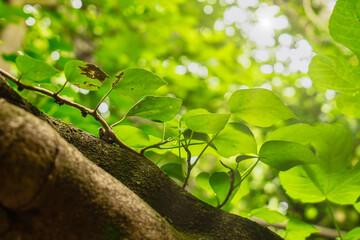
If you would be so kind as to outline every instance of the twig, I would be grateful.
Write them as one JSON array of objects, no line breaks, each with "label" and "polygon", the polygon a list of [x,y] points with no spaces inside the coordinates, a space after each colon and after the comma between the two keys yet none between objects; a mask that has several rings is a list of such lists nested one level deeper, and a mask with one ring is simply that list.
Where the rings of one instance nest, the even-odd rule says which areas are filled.
[{"label": "twig", "polygon": [[182,146],[186,152],[187,154],[187,160],[186,158],[187,164],[187,173],[182,186],[183,190],[185,188],[188,182],[192,168],[194,167],[194,163],[192,166],[191,161],[191,154],[190,150],[189,150],[187,145],[184,145],[181,141]]},{"label": "twig", "polygon": [[60,89],[60,90],[55,93],[55,95],[58,95],[65,87],[68,82],[69,81],[65,81],[65,82]]},{"label": "twig", "polygon": [[98,109],[100,105],[111,92],[114,88],[118,82],[119,82],[123,75],[123,71],[122,73],[117,76],[116,75],[116,80],[112,83],[111,88],[109,90],[101,99],[93,110],[93,111],[97,111],[97,109]]},{"label": "twig", "polygon": [[60,96],[55,93],[43,88],[39,87],[26,85],[20,82],[20,81],[4,70],[0,68],[0,74],[16,84],[19,88],[26,89],[44,94],[54,99],[56,103],[61,104],[65,104],[78,109],[81,111],[83,117],[86,117],[86,115],[90,115],[101,124],[104,132],[107,139],[112,141],[119,145],[119,146],[139,155],[140,153],[131,148],[123,143],[115,134],[106,122],[100,115],[98,112],[90,109],[77,103],[71,101],[65,98]]},{"label": "twig", "polygon": [[197,157],[193,164],[191,164],[191,153],[189,149],[188,148],[189,145],[193,134],[191,134],[191,138],[190,138],[188,143],[185,145],[181,143],[183,147],[187,153],[187,160],[188,166],[187,173],[186,177],[182,186],[182,188],[185,188],[187,184],[188,180],[190,176],[191,171],[193,168],[198,162],[200,158],[208,147],[209,147],[212,142],[216,137],[219,133],[220,131],[215,134],[214,134],[212,138],[206,145]]},{"label": "twig", "polygon": [[234,186],[235,180],[235,173],[233,169],[226,165],[220,160],[221,165],[222,165],[226,168],[230,170],[231,173],[230,176],[231,179],[230,186],[229,190],[225,198],[222,203],[217,206],[218,209],[219,207],[219,209],[225,205],[230,198],[234,190],[238,185],[239,187],[239,184],[238,184]]},{"label": "twig", "polygon": [[145,147],[140,150],[140,154],[143,155],[144,155],[145,151],[152,148],[160,148],[160,146],[172,141],[174,140],[170,138],[168,139],[167,139],[161,142]]},{"label": "twig", "polygon": [[214,135],[213,135],[212,139],[211,139],[200,153],[195,161],[193,165],[196,165],[202,155],[205,151],[210,145],[216,137],[220,132],[220,131],[218,132]]},{"label": "twig", "polygon": [[332,221],[336,228],[338,235],[338,237],[342,240],[343,240],[342,233],[341,235],[341,230],[334,216],[331,204],[329,201],[326,201],[330,216]]}]

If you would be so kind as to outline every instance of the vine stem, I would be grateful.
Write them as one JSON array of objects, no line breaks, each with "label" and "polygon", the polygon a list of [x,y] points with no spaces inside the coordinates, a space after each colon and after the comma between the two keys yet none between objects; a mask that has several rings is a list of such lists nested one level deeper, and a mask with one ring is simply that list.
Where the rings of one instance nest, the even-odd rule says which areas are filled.
[{"label": "vine stem", "polygon": [[[183,147],[187,153],[187,161],[188,167],[186,176],[184,182],[182,186],[183,190],[185,188],[189,179],[191,171],[193,168],[198,162],[200,158],[216,137],[220,132],[220,131],[215,134],[214,134],[212,138],[206,145],[202,150],[198,156],[197,157],[193,164],[191,164],[191,153],[188,147],[190,143],[191,139],[190,137],[189,142],[187,145],[185,145],[181,143]],[[193,136],[192,134],[191,137]]]},{"label": "vine stem", "polygon": [[334,215],[331,203],[328,201],[326,201],[329,213],[334,225],[335,225],[335,227],[338,233],[338,235],[340,239],[341,240],[343,240],[342,233],[341,235],[341,230],[334,216]]},{"label": "vine stem", "polygon": [[191,164],[191,154],[190,150],[189,150],[187,145],[185,145],[181,142],[182,147],[183,147],[187,154],[187,173],[183,183],[182,187],[184,190],[188,182],[190,175],[190,173],[192,169],[195,166]]},{"label": "vine stem", "polygon": [[98,112],[93,110],[60,96],[56,93],[50,91],[41,87],[33,86],[26,85],[22,83],[17,79],[11,75],[11,74],[0,68],[0,74],[15,84],[21,89],[27,89],[32,91],[41,93],[50,97],[54,99],[56,103],[61,104],[65,104],[80,110],[82,114],[82,116],[86,117],[86,115],[90,115],[101,124],[105,132],[107,139],[111,140],[117,144],[122,148],[124,148],[138,155],[141,154],[123,143],[115,134],[104,119],[101,116]]},{"label": "vine stem", "polygon": [[65,82],[60,89],[61,90],[59,90],[54,94],[57,95],[65,88],[65,87],[68,82],[69,81],[65,81]]},{"label": "vine stem", "polygon": [[212,139],[211,139],[200,153],[196,159],[193,165],[194,166],[196,165],[200,158],[203,154],[205,151],[215,139],[216,137],[220,132],[221,131],[217,132],[217,133],[213,135]]},{"label": "vine stem", "polygon": [[225,168],[229,169],[231,173],[230,176],[231,179],[230,186],[229,190],[225,198],[222,203],[217,206],[219,209],[225,205],[230,198],[234,190],[240,183],[234,186],[235,180],[235,173],[233,169],[226,165],[220,160],[221,166],[222,164]]},{"label": "vine stem", "polygon": [[[230,187],[228,192],[223,202],[216,207],[219,208],[223,207],[230,198],[232,193],[237,187],[241,185],[241,184],[248,176],[255,167],[259,161],[261,159],[259,158],[246,170],[245,171],[241,177],[240,182],[234,185],[235,181],[235,173],[233,169],[226,165],[221,161],[220,162],[225,168],[229,169],[231,173],[230,178],[231,178]],[[237,164],[236,169],[237,171],[238,165],[238,164]]]}]

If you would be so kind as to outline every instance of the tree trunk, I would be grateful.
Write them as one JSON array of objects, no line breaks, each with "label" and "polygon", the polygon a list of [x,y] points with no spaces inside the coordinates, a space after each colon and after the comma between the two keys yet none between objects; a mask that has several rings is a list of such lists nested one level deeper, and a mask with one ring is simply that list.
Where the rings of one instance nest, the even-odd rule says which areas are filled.
[{"label": "tree trunk", "polygon": [[249,220],[218,209],[204,203],[182,189],[156,166],[151,160],[110,144],[71,125],[50,117],[41,112],[30,104],[14,91],[4,80],[0,78],[0,98],[4,98],[0,104],[0,239],[244,239],[269,240],[282,238],[269,230]]}]

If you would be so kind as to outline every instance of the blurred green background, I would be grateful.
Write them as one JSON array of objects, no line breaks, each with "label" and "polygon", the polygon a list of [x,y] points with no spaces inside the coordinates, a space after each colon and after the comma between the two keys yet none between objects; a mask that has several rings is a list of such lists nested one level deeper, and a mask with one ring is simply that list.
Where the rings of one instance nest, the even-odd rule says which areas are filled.
[{"label": "blurred green background", "polygon": [[[238,89],[259,87],[271,90],[288,105],[301,122],[312,124],[319,122],[333,123],[338,122],[351,130],[355,139],[353,161],[357,163],[360,153],[358,130],[360,125],[358,119],[342,115],[336,108],[334,100],[336,92],[331,90],[321,92],[315,89],[307,73],[311,58],[317,53],[343,54],[354,62],[358,62],[350,51],[334,42],[329,35],[327,26],[330,15],[336,1],[332,0],[237,0],[153,0],[62,1],[58,0],[23,1],[0,1],[0,52],[3,56],[0,66],[15,76],[19,74],[14,64],[18,49],[36,58],[41,59],[61,70],[68,60],[78,59],[98,65],[109,75],[113,76],[120,70],[131,67],[145,68],[164,78],[169,83],[153,93],[162,96],[173,96],[183,99],[182,113],[195,108],[204,108],[213,113],[227,112],[227,103],[231,94]],[[325,204],[303,204],[288,197],[281,188],[277,171],[259,163],[232,201],[223,209],[246,217],[252,209],[267,207],[297,219],[310,223],[332,228],[334,227],[325,209]],[[89,117],[83,118],[78,110],[64,105],[59,107],[52,99],[24,90],[22,94],[36,106],[49,115],[59,118],[97,136],[99,124]],[[210,186],[199,186],[194,177],[201,173],[225,170],[210,150],[194,169],[187,190],[204,201],[216,206],[216,198]],[[138,99],[134,99],[111,93],[99,110],[108,123],[112,124],[120,119]],[[105,82],[100,90],[92,92],[71,86],[65,88],[61,94],[88,107],[94,107],[110,87],[111,82]],[[338,206],[335,210],[335,217],[342,229],[346,231],[360,225],[359,213],[351,206]],[[161,166],[178,160],[175,152],[148,151],[147,155]],[[290,120],[269,128],[250,127],[259,146],[263,142],[266,134],[279,127],[299,121]],[[65,80],[64,74],[60,74],[41,86],[53,90],[56,83],[58,89]],[[145,129],[153,125],[148,122],[129,119],[125,123]],[[242,171],[251,164],[245,161],[239,165]],[[273,228],[281,235],[283,230]]]}]

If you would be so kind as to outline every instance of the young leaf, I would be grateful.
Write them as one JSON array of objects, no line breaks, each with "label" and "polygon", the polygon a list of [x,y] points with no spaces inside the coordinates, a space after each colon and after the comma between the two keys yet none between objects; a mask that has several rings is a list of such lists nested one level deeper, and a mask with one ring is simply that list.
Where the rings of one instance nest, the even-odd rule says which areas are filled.
[{"label": "young leaf", "polygon": [[359,240],[360,232],[360,227],[357,227],[348,232],[343,236],[343,240]]},{"label": "young leaf", "polygon": [[329,23],[329,31],[334,40],[342,44],[350,49],[359,57],[360,55],[360,45],[359,41],[360,37],[360,24],[359,20],[360,16],[360,2],[356,0],[338,0],[335,5],[334,10],[330,18]]},{"label": "young leaf", "polygon": [[184,172],[181,164],[175,163],[168,163],[160,167],[161,170],[165,172],[168,176],[175,178],[181,181],[184,181]]},{"label": "young leaf", "polygon": [[100,88],[105,79],[110,77],[98,67],[96,65],[88,63],[78,60],[73,60],[66,63],[64,70],[67,81],[74,85],[78,86],[80,88],[90,90],[96,90]]},{"label": "young leaf", "polygon": [[188,111],[181,117],[181,121],[185,121],[184,122],[190,117],[195,115],[204,114],[209,114],[210,112],[205,109],[199,108],[197,109],[193,109]]},{"label": "young leaf", "polygon": [[296,117],[286,105],[272,92],[266,89],[256,88],[258,89],[245,89],[239,90],[233,93],[229,101],[229,106],[230,112],[249,123],[255,126],[264,127],[269,127],[280,120],[284,120]]},{"label": "young leaf", "polygon": [[195,179],[198,186],[203,189],[207,191],[211,191],[211,187],[209,182],[210,174],[206,172],[201,172],[201,173],[197,175]]},{"label": "young leaf", "polygon": [[281,171],[285,171],[297,165],[304,164],[312,164],[317,162],[316,156],[314,154],[309,148],[301,144],[292,142],[280,141],[270,141],[263,144],[260,150],[259,155],[261,161]]},{"label": "young leaf", "polygon": [[118,138],[127,145],[131,146],[132,147],[139,147],[137,148],[144,147],[150,145],[150,140],[148,135],[140,129],[137,128],[132,126],[126,125],[118,125],[113,128],[113,130]]},{"label": "young leaf", "polygon": [[264,220],[270,224],[278,223],[279,222],[283,222],[288,219],[287,217],[283,215],[279,212],[275,210],[271,210],[267,208],[259,208],[251,211],[250,214],[251,217],[256,217],[260,218]]},{"label": "young leaf", "polygon": [[58,70],[57,70],[51,66],[40,60],[31,57],[26,55],[19,55],[16,59],[16,64],[18,68],[22,75],[22,78],[37,82],[40,82],[48,79],[58,73]]},{"label": "young leaf", "polygon": [[121,76],[120,82],[115,85],[114,89],[121,94],[133,97],[141,97],[146,95],[151,94],[157,89],[162,86],[168,84],[164,80],[157,75],[147,70],[139,68],[130,68],[124,70],[117,73],[117,76]]},{"label": "young leaf", "polygon": [[188,127],[193,131],[195,132],[206,133],[210,134],[218,132],[223,129],[228,121],[230,114],[215,114],[210,113],[206,114],[199,114],[188,117],[185,122]]},{"label": "young leaf", "polygon": [[294,142],[299,143],[305,145],[310,144],[314,139],[314,138],[320,134],[319,130],[315,127],[311,126],[308,124],[299,123],[301,124],[296,124],[276,129],[276,130],[267,135],[266,140],[266,141],[277,140],[283,141]]},{"label": "young leaf", "polygon": [[286,226],[286,239],[289,240],[304,240],[308,237],[313,233],[316,233],[321,232],[318,229],[313,226],[309,224],[298,220],[292,219],[290,219]]},{"label": "young leaf", "polygon": [[174,118],[179,111],[181,106],[182,100],[177,98],[169,97],[163,97],[147,96],[135,104],[129,111],[125,116],[137,116],[151,120],[156,121],[165,122],[170,120]]},{"label": "young leaf", "polygon": [[305,166],[298,166],[285,172],[279,174],[281,183],[288,195],[294,199],[298,199],[304,202],[320,202],[327,199],[332,202],[343,205],[355,203],[360,195],[360,164],[355,165],[352,169],[348,168],[349,164],[349,157],[352,152],[353,144],[351,133],[339,125],[322,124],[315,127],[322,133],[312,142],[317,154],[319,163]]},{"label": "young leaf", "polygon": [[360,84],[358,80],[360,76],[360,68],[351,66],[347,60],[337,56],[321,55],[317,55],[312,58],[311,63],[309,67],[309,74],[312,80],[317,87],[324,90],[328,89],[332,89],[337,91],[346,92],[357,92],[360,88]]},{"label": "young leaf", "polygon": [[230,184],[231,180],[228,174],[224,172],[216,172],[212,173],[209,179],[209,182],[211,187],[215,193],[219,201],[219,203],[222,203],[226,197],[227,194],[230,188]]},{"label": "young leaf", "polygon": [[228,123],[225,127],[218,135],[213,142],[219,154],[224,157],[229,157],[234,156],[240,153],[252,153],[257,154],[257,145],[254,137],[252,133],[248,127],[242,124],[238,123]]},{"label": "young leaf", "polygon": [[239,163],[242,161],[249,159],[258,158],[256,156],[244,155],[240,155],[236,157],[236,162]]}]

